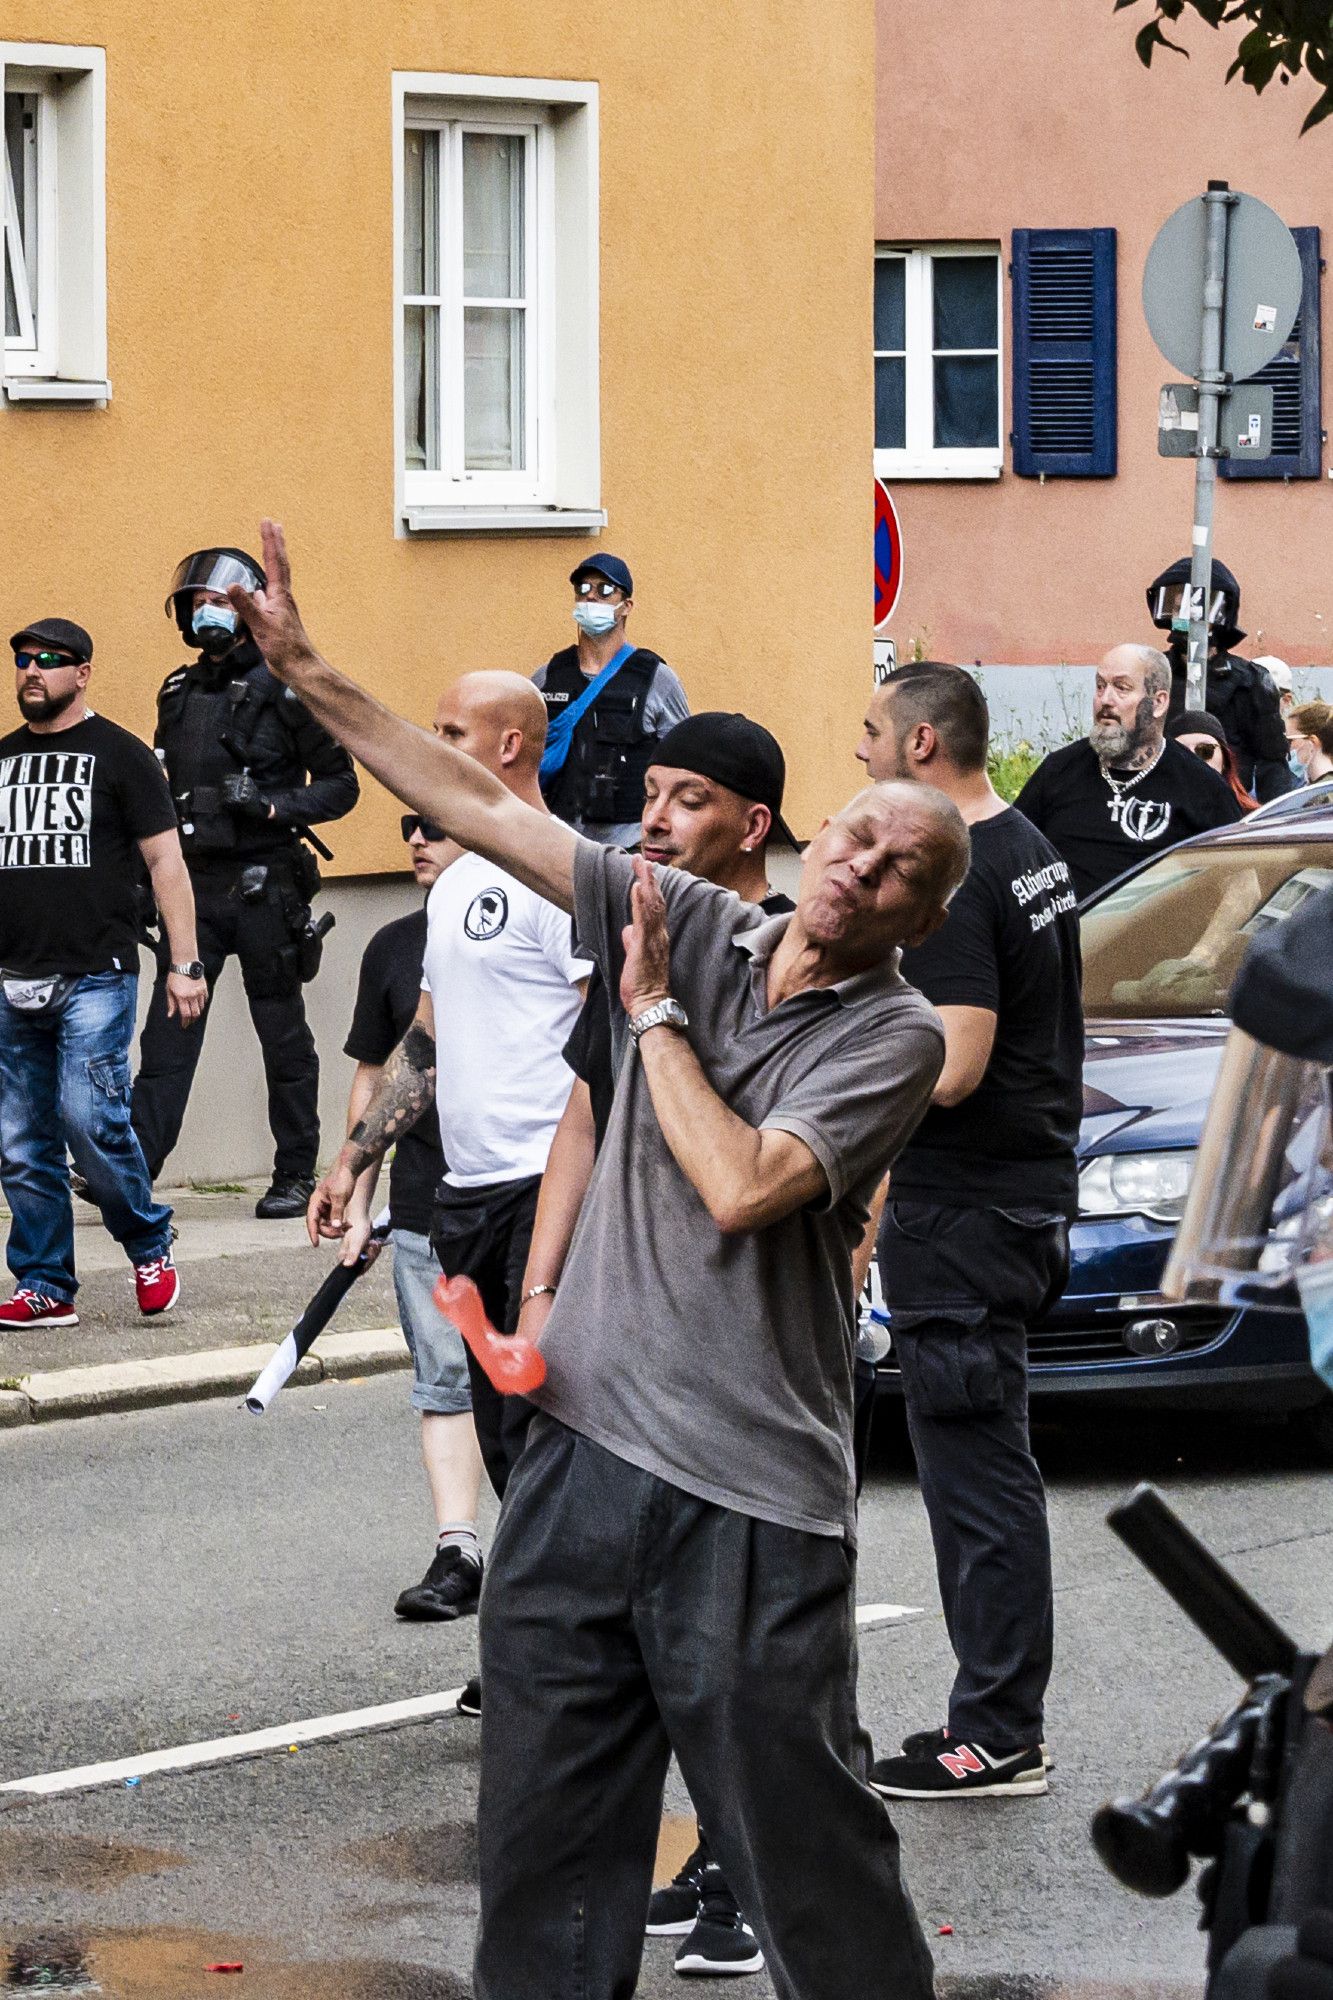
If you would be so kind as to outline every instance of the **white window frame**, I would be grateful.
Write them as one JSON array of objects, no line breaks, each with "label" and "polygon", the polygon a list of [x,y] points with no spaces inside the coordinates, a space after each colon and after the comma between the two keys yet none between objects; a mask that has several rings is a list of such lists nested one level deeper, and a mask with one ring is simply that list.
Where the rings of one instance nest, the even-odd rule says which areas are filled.
[{"label": "white window frame", "polygon": [[[586,532],[601,527],[598,288],[597,84],[400,71],[393,76],[395,513],[399,532],[526,530]],[[463,138],[478,131],[522,136],[525,142],[525,298],[524,469],[467,471],[463,461],[462,257],[448,250],[461,242]],[[405,174],[404,137],[411,128],[440,132],[441,258],[436,295],[404,294]],[[421,302],[439,305],[441,366],[440,467],[429,471],[406,465],[404,307]]]},{"label": "white window frame", "polygon": [[[0,384],[4,401],[105,403],[110,397],[106,345],[105,50],[94,47],[0,41],[0,93],[34,97],[38,111],[36,150],[37,296],[28,302],[35,310],[35,328],[5,336],[0,353]],[[6,261],[18,257],[18,232],[7,223],[2,238]],[[8,219],[8,171],[4,176],[4,209]]]},{"label": "white window frame", "polygon": [[[876,245],[876,260],[899,259],[905,263],[905,447],[874,449],[874,472],[898,479],[998,479],[1003,467],[1005,425],[1004,376],[1003,265],[998,242],[942,242],[915,244],[885,242]],[[939,448],[934,445],[933,259],[982,255],[993,257],[996,275],[996,318],[997,436],[994,446],[974,448]],[[991,349],[948,351],[991,355]]]}]

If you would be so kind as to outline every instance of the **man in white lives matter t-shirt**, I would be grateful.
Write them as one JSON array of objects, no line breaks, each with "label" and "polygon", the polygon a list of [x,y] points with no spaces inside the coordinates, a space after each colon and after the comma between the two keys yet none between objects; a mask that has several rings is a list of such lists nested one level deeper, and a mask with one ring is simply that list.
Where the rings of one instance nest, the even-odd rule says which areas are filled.
[{"label": "man in white lives matter t-shirt", "polygon": [[[373,1098],[308,1205],[309,1233],[339,1234],[357,1176],[414,1124],[434,1093],[447,1168],[434,1205],[432,1243],[445,1273],[474,1279],[490,1320],[499,1330],[514,1331],[542,1173],[573,1079],[561,1053],[578,1014],[591,965],[574,954],[570,918],[502,868],[466,852],[440,875],[429,896],[421,1002],[415,1020],[385,1064]],[[545,703],[529,681],[508,671],[469,673],[441,697],[433,724],[436,735],[489,770],[516,798],[545,814],[537,777],[547,729]],[[520,1397],[500,1395],[469,1353],[474,1419],[486,1471],[500,1496],[522,1446],[532,1408]]]}]

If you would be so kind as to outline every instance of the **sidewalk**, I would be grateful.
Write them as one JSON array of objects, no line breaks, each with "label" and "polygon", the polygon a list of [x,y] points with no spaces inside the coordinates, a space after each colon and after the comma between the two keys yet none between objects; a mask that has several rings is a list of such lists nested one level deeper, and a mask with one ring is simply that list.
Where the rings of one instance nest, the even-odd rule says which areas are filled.
[{"label": "sidewalk", "polygon": [[[243,1192],[205,1193],[189,1188],[159,1191],[174,1208],[179,1237],[174,1249],[183,1287],[180,1302],[170,1313],[145,1321],[136,1310],[128,1263],[92,1208],[75,1201],[80,1326],[70,1329],[29,1329],[0,1337],[0,1422],[27,1421],[31,1412],[17,1410],[12,1390],[27,1377],[112,1364],[162,1362],[165,1358],[276,1344],[289,1330],[333,1261],[332,1248],[315,1252],[308,1244],[303,1221],[259,1221],[252,1210],[266,1183],[257,1182]],[[329,1335],[396,1328],[398,1317],[392,1282],[392,1255],[387,1251],[357,1284],[332,1320]],[[208,1386],[209,1369],[198,1358],[178,1371],[136,1368],[111,1379],[126,1384],[129,1401],[169,1402],[173,1372],[180,1373],[180,1401],[226,1390]],[[404,1344],[384,1338],[365,1344],[366,1370],[409,1363]],[[357,1347],[342,1339],[334,1344],[349,1368],[357,1365]],[[0,1209],[0,1228],[7,1227],[8,1213]],[[127,1407],[127,1398],[113,1398],[116,1407]],[[134,1383],[143,1382],[145,1394],[135,1394]]]}]

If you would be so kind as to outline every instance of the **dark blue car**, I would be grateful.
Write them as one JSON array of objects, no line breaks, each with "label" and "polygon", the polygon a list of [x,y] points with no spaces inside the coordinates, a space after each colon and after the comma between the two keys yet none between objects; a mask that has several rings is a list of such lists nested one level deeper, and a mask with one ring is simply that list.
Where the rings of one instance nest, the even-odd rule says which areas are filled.
[{"label": "dark blue car", "polygon": [[[1306,896],[1333,883],[1333,804],[1297,795],[1237,826],[1199,837],[1120,879],[1087,904],[1082,915],[1087,1043],[1080,1153],[1080,1215],[1071,1233],[1072,1275],[1058,1307],[1030,1332],[1029,1349],[1032,1400],[1090,1398],[1130,1405],[1145,1397],[1193,1411],[1235,1410],[1291,1417],[1308,1426],[1323,1447],[1333,1453],[1333,1402],[1309,1366],[1305,1323],[1298,1313],[1256,1308],[1183,1309],[1163,1303],[1157,1287],[1186,1194],[1228,1024],[1224,1009],[1231,981],[1252,936],[1289,916]],[[901,1393],[891,1350],[878,1367],[881,1391]]]}]

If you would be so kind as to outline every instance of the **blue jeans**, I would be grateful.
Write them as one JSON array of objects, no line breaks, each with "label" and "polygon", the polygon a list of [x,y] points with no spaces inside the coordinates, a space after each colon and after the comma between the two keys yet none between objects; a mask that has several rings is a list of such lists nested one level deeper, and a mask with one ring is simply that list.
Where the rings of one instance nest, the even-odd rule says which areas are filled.
[{"label": "blue jeans", "polygon": [[65,1158],[66,1146],[110,1232],[136,1265],[166,1253],[170,1246],[171,1209],[155,1201],[141,1148],[130,1124],[131,1079],[128,1053],[135,1025],[137,974],[110,972],[81,977],[62,1005],[34,1014],[11,1007],[0,987],[0,1180],[12,1217],[6,1258],[17,1285],[69,1302],[76,1294],[73,1217]]},{"label": "blue jeans", "polygon": [[403,1334],[412,1357],[415,1372],[410,1405],[425,1413],[445,1415],[470,1413],[472,1402],[465,1347],[460,1334],[434,1303],[433,1289],[442,1272],[426,1235],[396,1228],[390,1233],[393,1250],[393,1280]]}]

